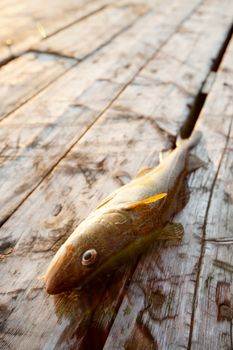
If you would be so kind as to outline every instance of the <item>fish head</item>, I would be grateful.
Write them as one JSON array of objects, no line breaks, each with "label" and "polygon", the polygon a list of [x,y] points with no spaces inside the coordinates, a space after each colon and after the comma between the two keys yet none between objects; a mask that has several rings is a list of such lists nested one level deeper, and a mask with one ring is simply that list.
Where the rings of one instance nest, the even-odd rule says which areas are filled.
[{"label": "fish head", "polygon": [[64,244],[60,248],[52,260],[45,276],[46,289],[49,294],[57,294],[71,289],[75,287],[81,287],[105,270],[112,266],[112,262],[117,254],[134,238],[129,228],[131,226],[125,217],[118,213],[107,213],[101,217],[99,221],[91,220],[82,222]]}]

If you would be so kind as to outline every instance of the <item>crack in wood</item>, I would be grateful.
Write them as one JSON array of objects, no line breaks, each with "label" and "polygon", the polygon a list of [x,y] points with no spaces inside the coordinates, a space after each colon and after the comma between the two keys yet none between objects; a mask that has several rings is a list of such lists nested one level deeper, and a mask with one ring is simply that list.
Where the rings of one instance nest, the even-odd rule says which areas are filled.
[{"label": "crack in wood", "polygon": [[[120,35],[127,31],[129,29],[140,19],[147,15],[152,10],[149,10],[139,17],[136,18],[131,22],[116,33],[114,34],[107,40],[102,44],[100,45],[94,50],[85,55],[81,58],[80,59],[75,57],[76,56],[70,56],[61,54],[59,51],[41,50],[32,50],[32,52],[34,51],[39,53],[43,53],[55,55],[55,56],[63,58],[72,59],[76,60],[79,63],[87,59],[92,56],[103,48],[109,44],[116,38]],[[128,66],[124,67],[127,68],[127,67]]]},{"label": "crack in wood", "polygon": [[226,38],[217,56],[213,61],[211,69],[213,72],[217,72],[220,65],[222,61],[224,55],[231,39],[233,34],[233,23],[232,25],[228,32],[226,36]]},{"label": "crack in wood", "polygon": [[[24,54],[33,53],[31,54],[42,55],[44,54],[54,56],[55,58],[59,58],[68,60],[72,61],[72,60],[77,63],[80,63],[82,60],[75,57],[60,53],[56,51],[50,50],[51,49],[47,50],[31,49],[28,50],[24,52]],[[21,54],[19,57],[22,56]]]},{"label": "crack in wood", "polygon": [[233,266],[230,264],[218,259],[216,259],[213,261],[213,265],[217,267],[222,269],[231,273],[233,273]]},{"label": "crack in wood", "polygon": [[42,41],[53,36],[66,29],[80,22],[81,22],[86,19],[102,11],[106,8],[110,6],[107,4],[108,5],[104,5],[97,9],[90,12],[76,20],[73,21],[62,27],[50,34],[45,36],[46,37],[42,38]]},{"label": "crack in wood", "polygon": [[233,244],[233,236],[232,238],[230,237],[228,238],[219,238],[221,239],[214,238],[210,238],[203,240],[206,242],[214,243],[215,244],[226,245],[230,244],[229,245]]},{"label": "crack in wood", "polygon": [[232,25],[227,34],[225,40],[215,58],[213,61],[212,65],[209,72],[204,80],[196,97],[193,103],[190,107],[190,112],[183,126],[181,127],[180,132],[181,137],[185,138],[190,136],[193,129],[200,114],[205,103],[206,99],[208,95],[208,91],[206,91],[206,87],[208,84],[208,80],[212,78],[213,80],[213,72],[217,72],[222,60],[233,34],[233,25]]}]

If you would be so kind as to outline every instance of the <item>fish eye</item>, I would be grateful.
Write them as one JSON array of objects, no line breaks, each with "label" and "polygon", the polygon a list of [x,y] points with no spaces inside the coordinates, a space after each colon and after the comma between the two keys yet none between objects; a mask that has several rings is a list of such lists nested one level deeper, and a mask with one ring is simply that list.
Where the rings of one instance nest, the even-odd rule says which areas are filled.
[{"label": "fish eye", "polygon": [[93,264],[96,259],[97,255],[97,251],[94,249],[90,249],[85,252],[84,253],[82,257],[82,265],[87,266]]}]

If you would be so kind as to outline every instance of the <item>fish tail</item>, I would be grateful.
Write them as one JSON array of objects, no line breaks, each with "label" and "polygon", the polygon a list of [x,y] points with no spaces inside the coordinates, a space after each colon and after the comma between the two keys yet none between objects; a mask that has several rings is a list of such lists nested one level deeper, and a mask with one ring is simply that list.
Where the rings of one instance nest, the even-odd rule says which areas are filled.
[{"label": "fish tail", "polygon": [[199,142],[202,136],[202,132],[198,130],[194,130],[190,136],[189,138],[185,139],[181,138],[181,137],[179,134],[176,141],[176,146],[178,147],[185,144],[185,148],[186,147],[189,149],[191,149],[195,147]]}]

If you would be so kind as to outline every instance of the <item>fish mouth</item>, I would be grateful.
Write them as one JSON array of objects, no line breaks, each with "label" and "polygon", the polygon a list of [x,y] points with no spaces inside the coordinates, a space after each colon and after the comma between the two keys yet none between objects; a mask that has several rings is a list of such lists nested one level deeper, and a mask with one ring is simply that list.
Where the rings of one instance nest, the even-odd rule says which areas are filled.
[{"label": "fish mouth", "polygon": [[44,278],[46,291],[48,294],[53,295],[59,294],[70,290],[75,287],[79,286],[79,278],[77,278],[77,274],[72,264],[69,264],[69,256],[61,255],[54,258],[50,264]]},{"label": "fish mouth", "polygon": [[68,281],[62,281],[58,279],[60,278],[54,277],[50,278],[49,277],[46,281],[46,292],[51,295],[54,295],[69,291],[75,287],[77,287],[77,281],[75,281],[71,279]]},{"label": "fish mouth", "polygon": [[48,294],[53,295],[54,295],[69,291],[74,288],[80,287],[81,283],[82,285],[83,278],[82,274],[77,274],[75,270],[70,267],[66,268],[68,269],[63,269],[62,267],[58,266],[52,266],[48,271],[46,275],[45,276],[45,287]]}]

